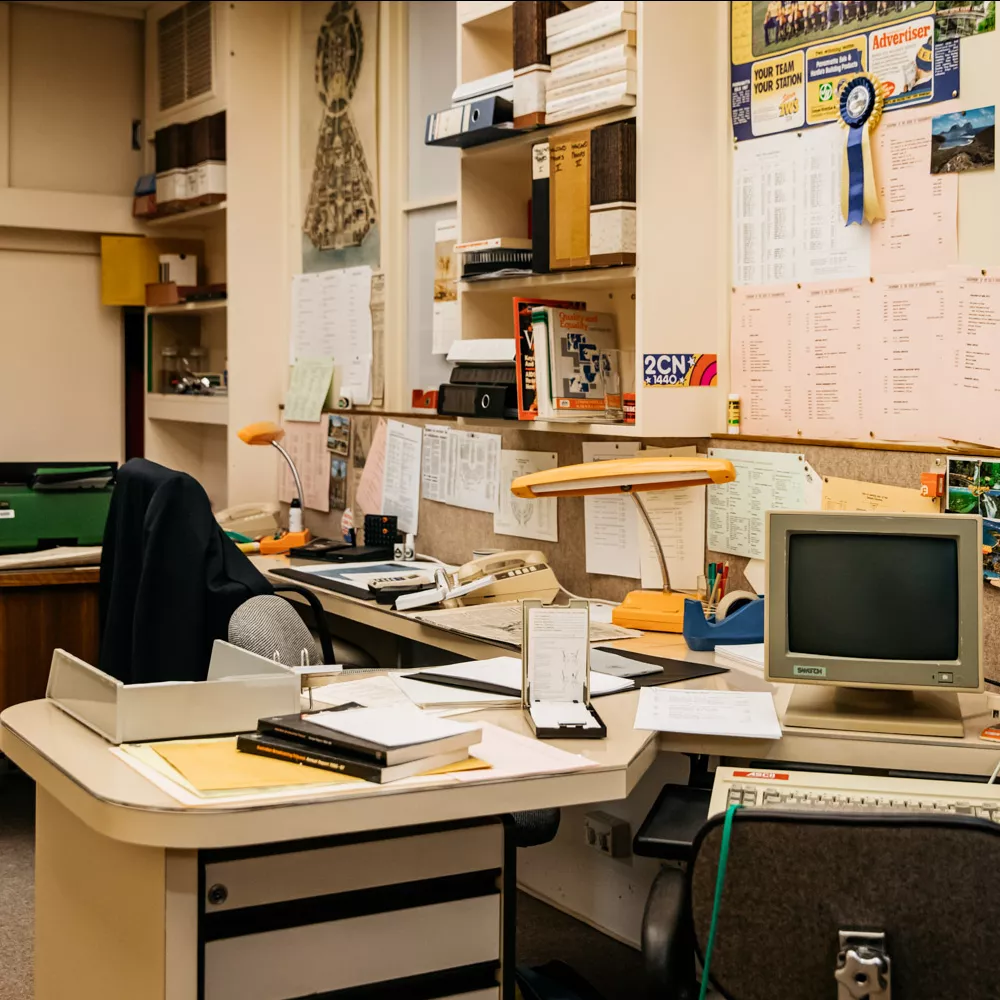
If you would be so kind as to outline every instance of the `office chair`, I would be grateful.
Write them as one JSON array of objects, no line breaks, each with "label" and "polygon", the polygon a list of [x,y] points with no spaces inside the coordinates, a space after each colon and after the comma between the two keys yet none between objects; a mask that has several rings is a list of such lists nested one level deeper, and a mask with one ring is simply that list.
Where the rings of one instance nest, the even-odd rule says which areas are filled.
[{"label": "office chair", "polygon": [[193,477],[142,459],[132,459],[119,468],[103,538],[100,580],[100,669],[127,684],[166,681],[197,681],[206,679],[213,641],[225,638],[232,611],[252,596],[271,593],[271,585],[224,533],[215,520],[207,493]]},{"label": "office chair", "polygon": [[[946,997],[986,1000],[1000,996],[1000,950],[996,946],[996,892],[991,875],[1000,867],[1000,825],[972,817],[925,814],[800,813],[739,808],[733,817],[709,971],[712,987],[727,1000],[773,1000],[777,997],[852,1000],[941,1000]],[[713,917],[725,817],[719,814],[708,821],[696,837],[688,870],[663,869],[647,902],[643,933],[650,996],[670,996],[679,1000],[698,998],[694,956],[704,962]]]}]

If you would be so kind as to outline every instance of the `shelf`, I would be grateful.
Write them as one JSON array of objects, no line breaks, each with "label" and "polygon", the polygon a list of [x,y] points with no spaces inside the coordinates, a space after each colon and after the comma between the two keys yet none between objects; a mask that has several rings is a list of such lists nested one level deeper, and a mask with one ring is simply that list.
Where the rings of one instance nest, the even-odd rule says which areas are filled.
[{"label": "shelf", "polygon": [[146,315],[161,315],[212,312],[225,310],[227,306],[227,299],[183,303],[175,305],[157,306],[146,306]]},{"label": "shelf", "polygon": [[457,425],[460,429],[472,431],[478,430],[515,429],[519,431],[566,433],[591,436],[637,437],[643,436],[634,424],[599,423],[587,422],[537,420],[533,421],[497,420],[479,418],[457,417]]},{"label": "shelf", "polygon": [[145,224],[150,227],[161,228],[173,227],[180,228],[193,228],[206,229],[225,224],[228,203],[224,201],[216,204],[144,220]]},{"label": "shelf", "polygon": [[489,280],[461,281],[460,286],[463,293],[477,293],[528,290],[535,288],[567,285],[578,286],[584,285],[595,288],[615,287],[636,282],[636,267],[631,266],[614,267],[594,268],[510,277]]},{"label": "shelf", "polygon": [[509,31],[511,22],[512,0],[480,0],[480,2],[460,3],[459,21],[463,27],[476,29],[497,30],[507,26]]},{"label": "shelf", "polygon": [[461,148],[463,157],[480,157],[492,152],[508,151],[512,152],[552,136],[585,128],[593,128],[612,122],[637,117],[638,105],[632,105],[577,118],[552,125],[524,131],[516,131],[488,142],[473,146]]},{"label": "shelf", "polygon": [[228,397],[224,396],[173,395],[154,393],[146,393],[146,415],[149,419],[222,426],[228,426]]}]

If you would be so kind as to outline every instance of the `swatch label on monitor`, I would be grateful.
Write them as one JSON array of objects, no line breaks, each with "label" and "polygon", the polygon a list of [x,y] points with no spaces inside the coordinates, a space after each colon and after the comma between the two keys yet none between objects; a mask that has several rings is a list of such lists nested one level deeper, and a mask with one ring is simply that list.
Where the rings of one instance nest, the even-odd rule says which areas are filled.
[{"label": "swatch label on monitor", "polygon": [[793,677],[825,678],[827,675],[827,667],[815,666],[793,665]]}]

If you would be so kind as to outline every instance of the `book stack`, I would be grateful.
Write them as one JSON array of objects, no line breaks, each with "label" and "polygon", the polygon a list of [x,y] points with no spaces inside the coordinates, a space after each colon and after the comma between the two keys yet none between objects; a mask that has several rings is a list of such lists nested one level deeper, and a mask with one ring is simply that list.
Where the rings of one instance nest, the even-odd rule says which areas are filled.
[{"label": "book stack", "polygon": [[562,0],[515,0],[513,5],[514,125],[519,128],[540,126],[546,124],[545,109],[547,86],[550,69],[547,48],[546,21],[550,18],[567,10]]},{"label": "book stack", "polygon": [[[615,315],[578,308],[564,308],[558,305],[539,305],[531,309],[531,320],[527,330],[518,329],[517,375],[522,405],[519,415],[524,419],[604,421],[608,419],[605,387],[609,379],[616,380],[620,377],[618,343]],[[520,326],[523,321],[520,306],[523,300],[515,300],[515,316]],[[534,410],[530,398],[532,387],[534,391]]]},{"label": "book stack", "polygon": [[237,747],[239,751],[319,768],[377,783],[384,783],[457,765],[469,758],[469,747],[481,741],[483,732],[479,727],[429,715],[413,707],[335,710],[259,719],[257,733],[238,736]]},{"label": "book stack", "polygon": [[172,124],[156,131],[154,139],[156,172],[156,205],[158,213],[169,214],[223,201],[226,196],[226,120],[224,111],[190,122]]},{"label": "book stack", "polygon": [[547,49],[551,67],[546,98],[546,124],[550,125],[620,107],[634,106],[636,102],[636,0],[595,0],[593,2],[546,19]]}]

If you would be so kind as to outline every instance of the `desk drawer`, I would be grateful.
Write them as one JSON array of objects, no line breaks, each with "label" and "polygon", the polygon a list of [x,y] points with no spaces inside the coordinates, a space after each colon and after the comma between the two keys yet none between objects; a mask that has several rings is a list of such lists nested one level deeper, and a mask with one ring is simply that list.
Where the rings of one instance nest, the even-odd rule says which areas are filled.
[{"label": "desk drawer", "polygon": [[[207,940],[205,945],[204,1000],[294,1000],[316,994],[324,996],[366,985],[417,977],[428,977],[435,972],[500,962],[502,896],[497,892],[487,895],[315,923]],[[463,993],[472,1000],[490,996],[490,988]],[[463,996],[453,991],[436,996]]]},{"label": "desk drawer", "polygon": [[209,861],[205,864],[203,909],[206,915],[325,895],[354,892],[384,886],[453,877],[468,872],[499,870],[503,867],[504,834],[502,823],[495,821],[481,825],[378,839],[360,840],[305,850],[286,851],[230,860]]}]

